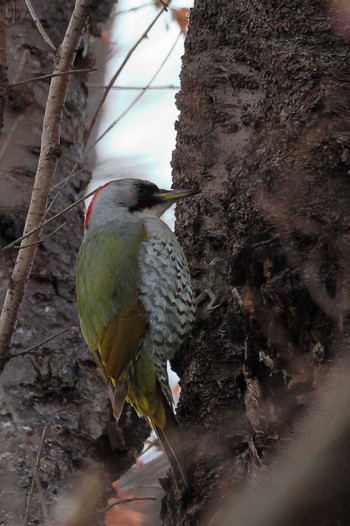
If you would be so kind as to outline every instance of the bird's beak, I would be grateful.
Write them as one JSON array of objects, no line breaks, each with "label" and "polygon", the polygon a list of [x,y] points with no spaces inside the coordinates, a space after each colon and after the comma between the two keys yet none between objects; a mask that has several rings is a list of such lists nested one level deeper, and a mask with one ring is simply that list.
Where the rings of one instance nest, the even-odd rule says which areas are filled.
[{"label": "bird's beak", "polygon": [[[175,202],[181,199],[200,193],[200,190],[191,189],[181,190],[183,189],[175,190],[166,190],[160,189],[155,195],[156,198],[159,199],[159,202],[163,203],[171,201],[171,202]],[[170,202],[169,205],[170,207]]]}]

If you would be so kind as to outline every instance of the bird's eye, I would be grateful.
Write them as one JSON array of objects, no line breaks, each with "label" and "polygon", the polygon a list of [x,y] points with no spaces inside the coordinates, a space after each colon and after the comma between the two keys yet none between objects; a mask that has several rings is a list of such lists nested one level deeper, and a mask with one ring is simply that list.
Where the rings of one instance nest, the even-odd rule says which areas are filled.
[{"label": "bird's eye", "polygon": [[142,194],[144,193],[145,189],[143,185],[136,185],[136,188],[139,193]]}]

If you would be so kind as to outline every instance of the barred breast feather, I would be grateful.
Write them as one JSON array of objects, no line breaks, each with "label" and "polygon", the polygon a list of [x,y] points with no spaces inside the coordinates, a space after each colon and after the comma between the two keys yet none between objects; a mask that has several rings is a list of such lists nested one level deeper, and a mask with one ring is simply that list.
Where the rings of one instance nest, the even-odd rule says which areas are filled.
[{"label": "barred breast feather", "polygon": [[142,242],[140,252],[141,284],[141,294],[144,307],[147,314],[149,343],[153,353],[158,357],[164,360],[172,359],[176,350],[183,342],[186,335],[191,329],[195,319],[195,311],[194,292],[192,286],[187,262],[182,249],[175,236],[166,224],[158,219],[151,216],[143,221],[147,232],[147,239]]}]

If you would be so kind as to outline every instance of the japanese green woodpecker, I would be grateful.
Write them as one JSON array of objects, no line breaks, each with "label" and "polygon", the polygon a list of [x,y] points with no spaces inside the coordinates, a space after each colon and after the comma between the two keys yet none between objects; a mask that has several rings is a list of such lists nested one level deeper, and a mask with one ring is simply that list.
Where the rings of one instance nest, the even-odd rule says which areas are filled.
[{"label": "japanese green woodpecker", "polygon": [[78,256],[76,274],[77,300],[82,333],[107,384],[115,418],[118,420],[126,400],[132,405],[139,416],[145,417],[157,434],[171,464],[175,477],[185,480],[185,469],[182,465],[176,419],[173,409],[173,399],[167,372],[167,361],[172,358],[191,328],[195,318],[195,300],[186,258],[174,234],[159,217],[177,200],[196,194],[197,190],[161,190],[155,185],[147,181],[132,179],[122,179],[107,183],[96,190],[87,211],[85,221],[85,236]]}]

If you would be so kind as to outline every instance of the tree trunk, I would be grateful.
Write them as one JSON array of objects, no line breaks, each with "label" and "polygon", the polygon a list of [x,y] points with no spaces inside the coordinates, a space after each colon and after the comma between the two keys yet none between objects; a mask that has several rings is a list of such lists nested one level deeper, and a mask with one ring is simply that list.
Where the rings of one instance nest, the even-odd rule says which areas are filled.
[{"label": "tree trunk", "polygon": [[[83,208],[77,207],[48,227],[44,236],[65,221],[64,225],[55,235],[40,243],[12,344],[12,355],[0,378],[0,437],[1,523],[5,525],[21,524],[27,508],[27,524],[43,524],[50,504],[70,476],[93,459],[101,463],[107,461],[114,480],[132,464],[148,433],[145,425],[132,414],[125,414],[122,423],[117,427],[111,416],[106,389],[98,374],[93,360],[81,338],[75,303],[75,258],[82,238]],[[43,116],[50,78],[10,88],[4,126],[0,139],[1,185],[0,202],[0,238],[2,247],[18,238],[22,233],[38,159]],[[50,214],[58,212],[77,199],[87,184],[90,174],[83,160],[84,117],[86,112],[86,74],[72,74],[65,104],[61,138],[62,155],[55,173],[55,185],[67,177],[77,162],[80,168],[58,194]],[[16,1],[16,21],[12,21],[14,4],[9,3],[8,54],[10,84],[39,75],[48,74],[53,70],[53,54],[34,25],[24,1]],[[61,42],[74,6],[73,0],[62,0],[58,2],[32,2],[46,32],[57,47]],[[6,266],[1,262],[0,296],[4,296],[15,255],[15,250],[5,252]],[[105,19],[114,2],[102,2],[93,15],[94,25]],[[91,63],[78,52],[75,64],[77,68],[91,67]],[[62,330],[66,332],[28,352],[23,352]],[[32,493],[34,463],[39,463]],[[55,197],[59,188],[52,188],[50,199]]]},{"label": "tree trunk", "polygon": [[[328,9],[325,0],[279,2],[248,0],[222,2],[209,0],[197,0],[192,11],[182,70],[177,145],[173,158],[175,187],[201,187],[200,201],[180,204],[177,209],[177,233],[188,257],[198,293],[208,289],[216,298],[200,303],[197,323],[190,342],[177,355],[173,365],[181,377],[182,392],[178,412],[184,431],[184,442],[194,445],[187,454],[191,459],[192,494],[183,496],[172,487],[163,503],[163,516],[167,525],[217,524],[207,509],[210,502],[220,508],[220,499],[254,478],[271,462],[270,456],[291,438],[298,429],[299,418],[312,403],[314,390],[328,374],[330,363],[349,345],[349,255],[350,160],[349,117],[350,46],[338,33],[345,15]],[[346,525],[349,518],[332,509],[333,523]]]},{"label": "tree trunk", "polygon": [[6,0],[0,0],[0,129],[2,128],[5,109],[6,105],[8,85],[7,72],[6,45],[7,24],[6,13]]}]

